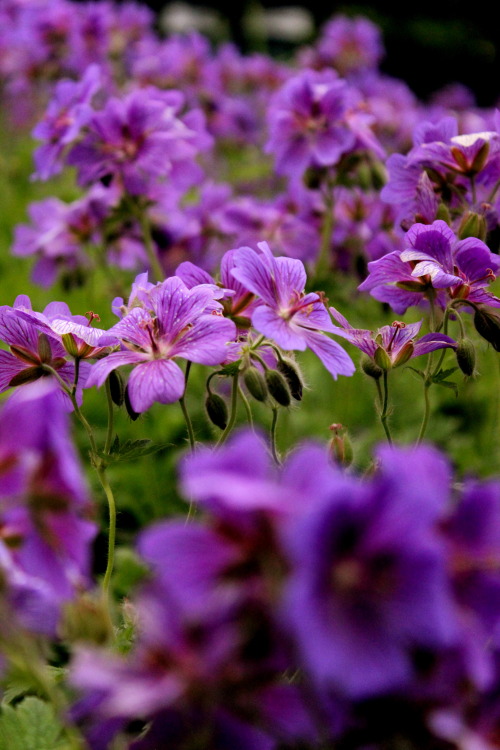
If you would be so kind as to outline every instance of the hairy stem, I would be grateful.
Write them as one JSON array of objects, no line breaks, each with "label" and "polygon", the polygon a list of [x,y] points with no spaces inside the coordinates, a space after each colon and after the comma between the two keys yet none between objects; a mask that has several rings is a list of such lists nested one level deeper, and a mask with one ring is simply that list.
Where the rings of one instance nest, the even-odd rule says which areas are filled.
[{"label": "hairy stem", "polygon": [[380,414],[381,422],[389,445],[392,445],[392,439],[388,423],[389,413],[389,398],[388,379],[388,375],[387,371],[384,371],[383,378],[383,395],[382,410]]},{"label": "hairy stem", "polygon": [[281,462],[279,454],[277,450],[276,439],[276,432],[278,416],[278,408],[273,406],[272,410],[273,414],[270,433],[271,441],[271,450],[274,461],[279,467],[281,464]]},{"label": "hairy stem", "polygon": [[185,419],[190,447],[190,450],[193,452],[196,446],[194,432],[192,424],[186,405],[185,400],[185,396],[192,362],[188,361],[186,366],[185,377],[185,385],[184,392],[182,396],[179,400],[180,405]]},{"label": "hairy stem", "polygon": [[233,428],[236,420],[237,407],[237,403],[239,391],[239,371],[233,377],[231,404],[231,410],[229,419],[226,427],[215,446],[217,447],[223,444]]}]

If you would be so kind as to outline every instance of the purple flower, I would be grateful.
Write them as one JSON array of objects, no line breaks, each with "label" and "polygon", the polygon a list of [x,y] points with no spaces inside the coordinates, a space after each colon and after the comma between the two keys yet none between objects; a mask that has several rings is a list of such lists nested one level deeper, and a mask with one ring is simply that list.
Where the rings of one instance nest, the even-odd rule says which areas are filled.
[{"label": "purple flower", "polygon": [[[130,376],[128,385],[131,405],[136,412],[145,412],[154,402],[171,403],[182,397],[185,387],[184,374],[173,359],[179,357],[205,365],[218,365],[226,359],[228,343],[235,337],[236,330],[233,322],[223,317],[213,309],[213,292],[210,286],[199,286],[190,290],[178,277],[171,277],[151,290],[148,301],[149,309],[134,307],[112,328],[100,343],[108,343],[117,339],[122,343],[122,351],[112,353],[93,366],[86,386],[102,385],[111,371],[123,365],[131,364],[136,365]],[[212,303],[213,314],[206,313]]]},{"label": "purple flower", "polygon": [[299,519],[288,540],[292,570],[285,597],[284,614],[298,645],[304,664],[315,681],[324,688],[332,688],[351,698],[364,698],[404,687],[412,678],[411,649],[418,647],[433,650],[446,648],[456,641],[458,632],[444,561],[444,552],[435,527],[442,515],[449,490],[449,470],[442,458],[431,449],[421,448],[416,451],[383,449],[379,451],[380,471],[369,484],[339,474],[331,483],[329,496],[313,506],[311,513]]},{"label": "purple flower", "polygon": [[178,188],[185,189],[200,179],[201,171],[194,160],[198,153],[211,145],[211,140],[204,128],[204,121],[201,112],[192,110],[181,117],[179,113],[183,103],[183,95],[175,91],[162,92],[156,89],[149,88],[131,92],[124,99],[110,98],[103,110],[94,114],[87,127],[87,135],[69,152],[68,163],[77,167],[80,185],[88,185],[104,178],[112,177],[117,185],[132,195],[147,195],[152,185],[167,179]]},{"label": "purple flower", "polygon": [[320,295],[315,293],[305,294],[306,272],[301,261],[283,257],[275,258],[266,242],[258,243],[260,253],[248,247],[239,248],[234,255],[235,267],[231,274],[249,290],[260,297],[261,303],[252,314],[252,323],[257,330],[275,341],[278,345],[286,350],[304,350],[308,347],[317,355],[334,378],[339,374],[352,375],[355,368],[350,358],[338,344],[324,335],[323,331],[335,332]]},{"label": "purple flower", "polygon": [[61,156],[66,146],[77,138],[81,130],[89,121],[93,113],[90,103],[94,95],[100,88],[100,71],[98,65],[90,65],[80,81],[61,80],[55,87],[53,95],[43,119],[34,129],[32,135],[38,140],[43,141],[44,145],[37,148],[34,153],[36,167],[35,178],[46,180],[62,170]]},{"label": "purple flower", "polygon": [[394,367],[404,364],[410,359],[443,348],[456,348],[457,344],[452,338],[446,335],[437,333],[429,333],[416,340],[423,321],[411,324],[396,321],[389,325],[383,327],[374,332],[367,330],[353,328],[343,316],[334,308],[330,306],[330,311],[336,321],[340,323],[342,329],[337,329],[337,334],[343,337],[375,361],[380,357],[377,353],[381,350],[388,356],[383,359],[389,366]]},{"label": "purple flower", "polygon": [[[9,388],[26,384],[45,377],[52,377],[45,367],[51,367],[69,387],[73,384],[75,372],[74,364],[65,360],[66,352],[58,335],[49,330],[45,323],[39,324],[34,315],[25,315],[23,309],[31,308],[31,304],[24,294],[16,299],[14,307],[0,306],[0,340],[9,345],[9,351],[0,350],[0,393]],[[84,369],[81,373],[79,397],[81,394],[81,386],[87,374]],[[64,395],[65,401],[70,402]]]},{"label": "purple flower", "polygon": [[45,381],[28,386],[7,401],[3,408],[0,423],[0,568],[6,577],[14,609],[27,627],[36,631],[54,633],[61,603],[72,597],[88,585],[90,561],[90,545],[97,529],[89,522],[90,504],[86,484],[69,435],[68,419],[63,409],[57,388],[52,383]]},{"label": "purple flower", "polygon": [[330,71],[323,73],[306,70],[289,79],[278,93],[269,115],[270,138],[265,149],[276,156],[276,171],[280,174],[301,177],[308,167],[325,167],[337,165],[343,155],[357,148],[371,148],[383,155],[369,126],[373,119],[355,109],[357,94]]},{"label": "purple flower", "polygon": [[376,68],[384,53],[380,30],[376,25],[366,18],[360,17],[350,18],[343,15],[337,15],[326,24],[317,46],[317,52],[319,59],[323,65],[331,65],[343,76],[372,68]]},{"label": "purple flower", "polygon": [[500,261],[482,241],[472,237],[460,241],[444,221],[438,220],[431,225],[415,224],[406,234],[404,240],[405,249],[401,252],[396,251],[368,264],[369,276],[358,288],[362,291],[368,291],[378,300],[389,303],[397,313],[403,314],[409,306],[417,305],[431,294],[444,309],[450,299],[460,298],[500,308],[500,300],[485,290],[500,268]]}]

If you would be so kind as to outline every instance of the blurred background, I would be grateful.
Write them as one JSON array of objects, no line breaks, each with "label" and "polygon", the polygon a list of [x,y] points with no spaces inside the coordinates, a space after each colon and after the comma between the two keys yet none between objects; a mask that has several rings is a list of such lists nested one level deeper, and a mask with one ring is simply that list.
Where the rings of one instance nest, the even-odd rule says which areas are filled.
[{"label": "blurred background", "polygon": [[201,5],[178,2],[166,4],[161,0],[147,0],[146,4],[157,13],[159,29],[165,32],[183,32],[195,29],[211,37],[214,41],[232,39],[244,51],[267,51],[278,56],[286,56],[297,46],[312,40],[323,23],[335,13],[366,16],[380,26],[383,33],[386,55],[381,67],[383,72],[405,80],[419,97],[425,99],[435,91],[448,83],[459,82],[473,90],[481,107],[496,103],[500,69],[498,52],[499,31],[489,12],[464,0],[442,0],[438,3],[428,0],[422,0],[417,4],[397,3],[379,0],[374,4],[347,4],[331,5],[320,0],[310,0],[305,7],[291,4],[289,0],[242,1],[228,6],[220,2],[205,2]]}]

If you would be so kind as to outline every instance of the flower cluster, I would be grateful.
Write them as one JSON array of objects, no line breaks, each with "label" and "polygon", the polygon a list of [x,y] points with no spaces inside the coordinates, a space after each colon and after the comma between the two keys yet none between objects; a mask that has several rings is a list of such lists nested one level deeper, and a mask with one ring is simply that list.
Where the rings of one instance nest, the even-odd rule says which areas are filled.
[{"label": "flower cluster", "polygon": [[[442,747],[465,731],[478,746],[492,748],[487,739],[494,728],[481,724],[481,706],[469,704],[470,685],[475,685],[485,706],[496,677],[499,611],[494,593],[499,589],[498,534],[500,527],[500,485],[468,481],[457,498],[450,489],[451,473],[445,458],[431,448],[379,450],[377,471],[371,479],[360,480],[331,465],[324,450],[312,444],[298,449],[278,472],[270,462],[264,443],[254,435],[242,433],[221,451],[203,450],[183,463],[182,484],[186,496],[195,501],[203,515],[187,524],[172,519],[142,533],[138,550],[153,572],[134,605],[138,640],[126,659],[87,649],[80,652],[72,668],[72,682],[85,694],[74,711],[87,730],[91,748],[104,750],[116,732],[125,732],[133,721],[147,722],[148,730],[139,738],[128,737],[133,749],[201,744],[207,748],[320,747],[320,741],[356,747],[360,736],[365,744],[399,741]],[[392,712],[402,712],[407,722],[384,719]]]}]

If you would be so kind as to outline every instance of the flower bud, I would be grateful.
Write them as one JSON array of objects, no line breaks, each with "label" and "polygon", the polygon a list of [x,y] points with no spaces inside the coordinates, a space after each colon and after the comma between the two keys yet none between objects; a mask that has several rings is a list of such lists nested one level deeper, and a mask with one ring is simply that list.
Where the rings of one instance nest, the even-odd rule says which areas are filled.
[{"label": "flower bud", "polygon": [[112,625],[103,599],[86,593],[72,602],[68,603],[64,609],[61,627],[61,634],[64,639],[71,642],[82,641],[103,645],[112,639],[113,631]]},{"label": "flower bud", "polygon": [[474,372],[476,360],[475,348],[471,340],[467,338],[463,338],[459,340],[456,351],[457,364],[463,373],[468,376],[472,376]]},{"label": "flower bud", "polygon": [[446,222],[450,227],[452,222],[450,212],[448,206],[442,201],[438,206],[436,214],[436,219],[442,220]]},{"label": "flower bud", "polygon": [[302,400],[303,392],[303,380],[302,382],[300,371],[297,365],[293,360],[287,359],[279,359],[277,365],[277,369],[285,378],[288,384],[292,397],[298,401]]},{"label": "flower bud", "polygon": [[114,370],[109,373],[108,379],[110,388],[111,400],[119,407],[123,405],[125,396],[125,388],[123,380],[121,375],[118,371]]},{"label": "flower bud", "polygon": [[128,415],[132,421],[136,421],[140,415],[140,414],[135,411],[132,406],[130,401],[128,385],[125,387],[124,402]]},{"label": "flower bud", "polygon": [[243,376],[245,384],[250,394],[257,400],[262,402],[266,401],[268,394],[268,390],[265,377],[255,366],[251,366],[247,369],[246,369]]},{"label": "flower bud", "polygon": [[216,426],[223,430],[226,428],[228,419],[228,412],[226,404],[223,398],[219,395],[215,393],[208,393],[205,403],[205,407],[209,420]]},{"label": "flower bud", "polygon": [[38,334],[38,354],[40,359],[42,363],[50,363],[52,360],[52,351],[49,337],[44,332]]},{"label": "flower bud", "polygon": [[74,337],[72,333],[66,333],[62,335],[62,342],[65,349],[68,354],[73,357],[77,357],[79,354],[78,346]]},{"label": "flower bud", "polygon": [[376,364],[372,358],[365,354],[363,354],[360,361],[361,368],[365,374],[374,379],[377,380],[382,376],[383,370]]},{"label": "flower bud", "polygon": [[500,351],[500,316],[494,313],[490,312],[483,308],[477,308],[474,314],[474,324],[477,332],[493,346],[496,351]]},{"label": "flower bud", "polygon": [[275,401],[282,406],[286,407],[290,405],[291,401],[291,394],[285,377],[279,372],[275,370],[267,370],[265,376],[266,382],[269,392]]},{"label": "flower bud", "polygon": [[332,424],[329,429],[333,431],[333,436],[329,446],[332,457],[343,466],[346,467],[350,466],[353,460],[353,450],[351,442],[346,429],[340,424]]},{"label": "flower bud", "polygon": [[484,242],[487,234],[486,220],[484,216],[471,211],[469,211],[464,214],[458,229],[458,237],[462,240],[471,237],[477,238]]},{"label": "flower bud", "polygon": [[400,350],[395,358],[393,362],[394,367],[400,366],[406,363],[412,357],[414,350],[414,345],[412,341],[408,341]]},{"label": "flower bud", "polygon": [[378,346],[375,352],[374,357],[375,362],[381,370],[386,371],[392,369],[392,363],[389,354],[380,346]]}]

